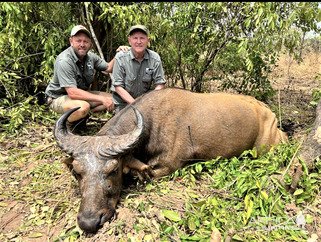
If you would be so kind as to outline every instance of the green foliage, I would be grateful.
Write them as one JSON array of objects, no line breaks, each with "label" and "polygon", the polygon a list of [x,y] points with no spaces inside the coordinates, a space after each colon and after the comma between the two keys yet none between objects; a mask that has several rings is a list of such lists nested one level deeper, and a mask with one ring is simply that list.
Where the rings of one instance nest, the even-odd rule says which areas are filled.
[{"label": "green foliage", "polygon": [[[317,30],[315,18],[318,14],[317,4],[279,3],[239,3],[198,3],[165,3],[157,5],[159,15],[167,15],[160,25],[157,20],[158,27],[157,49],[161,54],[171,85],[181,85],[185,88],[200,92],[205,91],[212,81],[220,81],[223,89],[232,88],[238,91],[255,96],[264,101],[274,93],[267,77],[278,56],[283,45],[290,49],[291,53],[295,53],[295,47],[300,46],[301,40],[301,26],[304,30],[311,29]],[[300,28],[291,28],[296,24],[302,10],[301,6],[310,10],[307,18],[300,20]],[[229,64],[229,69],[220,68],[222,61]],[[224,59],[230,56],[230,60]]]},{"label": "green foliage", "polygon": [[[0,97],[7,100],[1,101],[1,110],[11,109],[18,113],[21,106],[21,115],[12,115],[21,120],[23,115],[26,101],[30,96],[40,97],[53,74],[53,64],[57,54],[67,47],[70,30],[74,24],[86,24],[91,21],[107,61],[113,57],[118,46],[127,44],[127,33],[129,26],[138,23],[145,24],[150,29],[151,47],[160,54],[169,86],[178,86],[198,92],[210,92],[212,83],[218,83],[221,90],[232,89],[238,92],[255,96],[261,100],[266,100],[274,94],[268,76],[283,47],[300,59],[302,40],[306,32],[313,30],[318,34],[319,30],[317,26],[321,15],[317,2],[192,2],[185,3],[177,2],[144,2],[140,3],[92,2],[80,3],[60,2],[39,3],[33,2],[2,2],[0,6],[0,47],[3,57],[0,61]],[[6,126],[6,133],[23,126],[18,125],[21,121],[17,120],[16,125]],[[88,13],[83,10],[88,7]]]},{"label": "green foliage", "polygon": [[[315,88],[317,89],[313,89],[312,92],[312,99],[310,103],[310,105],[314,106],[316,107],[320,101],[321,97],[321,89],[319,88]],[[319,73],[316,77],[316,81],[317,79],[320,83],[321,79],[321,73]]]},{"label": "green foliage", "polygon": [[[13,71],[24,80],[30,80],[36,87],[39,83],[39,79],[47,78],[51,75],[53,62],[56,55],[66,43],[68,34],[66,32],[68,26],[65,21],[73,19],[66,19],[67,15],[71,10],[69,3],[42,3],[28,2],[30,3],[1,3],[0,8],[3,17],[1,29],[0,48],[5,55],[0,63],[3,69]],[[63,7],[58,7],[63,4]]]},{"label": "green foliage", "polygon": [[319,89],[313,89],[312,92],[312,101],[310,103],[311,105],[316,107],[318,104],[321,98],[321,90]]},{"label": "green foliage", "polygon": [[217,229],[227,236],[227,231],[234,231],[230,236],[236,240],[249,241],[261,241],[264,237],[270,240],[281,239],[287,241],[296,237],[295,241],[303,241],[307,239],[305,231],[299,228],[295,222],[296,218],[285,213],[285,206],[290,203],[304,204],[312,202],[316,195],[321,181],[316,173],[310,173],[306,172],[300,184],[300,188],[292,195],[285,190],[284,186],[280,184],[279,179],[286,175],[283,170],[291,160],[297,144],[284,144],[277,147],[262,157],[256,159],[256,151],[246,151],[240,158],[225,159],[221,158],[191,165],[175,172],[170,178],[176,179],[182,177],[185,187],[198,186],[205,181],[211,180],[205,187],[213,192],[206,195],[188,193],[189,199],[185,204],[184,213],[178,213],[172,210],[163,210],[165,216],[168,220],[167,226],[173,228],[172,233],[178,233],[181,241],[208,241],[213,230]]},{"label": "green foliage", "polygon": [[[117,209],[118,215],[117,219],[106,223],[92,239],[98,240],[137,241],[209,241],[213,232],[219,231],[223,240],[242,241],[306,241],[311,235],[297,224],[296,217],[302,213],[308,226],[312,226],[318,213],[314,211],[314,203],[319,199],[321,161],[317,159],[314,171],[308,171],[305,167],[297,189],[292,195],[284,188],[291,183],[291,177],[287,169],[291,163],[298,146],[296,142],[276,146],[265,155],[258,157],[255,149],[244,152],[241,156],[228,159],[221,158],[200,162],[178,170],[173,174],[164,178],[137,184],[124,189]],[[14,211],[25,214],[20,226],[13,231],[4,231],[0,235],[2,241],[23,241],[37,238],[44,240],[48,238],[53,241],[87,241],[88,237],[79,229],[76,220],[80,200],[77,183],[68,170],[61,162],[65,156],[57,146],[51,132],[47,132],[49,127],[38,125],[38,134],[34,135],[35,125],[31,123],[28,129],[23,129],[18,137],[0,141],[7,148],[0,151],[0,169],[2,176],[0,180],[0,204],[2,215]],[[23,205],[24,209],[14,210],[10,203]],[[299,211],[288,211],[289,204]]]},{"label": "green foliage", "polygon": [[44,115],[44,113],[48,112],[48,107],[43,105],[39,105],[34,97],[27,97],[24,101],[13,106],[10,106],[6,108],[2,108],[1,106],[4,106],[9,103],[8,99],[3,99],[0,101],[0,114],[2,118],[0,120],[1,127],[0,131],[5,132],[1,134],[0,139],[1,141],[1,136],[6,134],[6,132],[18,134],[20,129],[26,125],[26,123],[33,122],[40,122],[44,124],[53,123],[58,115],[49,110],[49,115]]},{"label": "green foliage", "polygon": [[[268,78],[271,71],[271,66],[266,64],[273,60],[263,60],[259,53],[254,53],[249,57],[250,62],[245,63],[242,58],[238,58],[234,53],[238,51],[238,46],[233,44],[226,47],[227,51],[221,55],[217,57],[216,65],[221,71],[217,78],[223,80],[221,85],[219,89],[223,91],[226,90],[233,90],[243,94],[249,95],[253,96],[262,101],[266,101],[274,95],[275,93]],[[250,71],[248,71],[247,63],[249,63],[254,66],[252,66]]]},{"label": "green foliage", "polygon": [[41,93],[51,76],[54,59],[58,53],[66,43],[68,34],[65,32],[69,25],[65,25],[73,18],[67,18],[71,10],[69,3],[41,3],[31,2],[15,3],[4,2],[0,4],[0,22],[1,26],[0,37],[0,47],[3,57],[0,61],[0,93],[1,100],[0,102],[1,122],[1,131],[5,131],[11,133],[18,133],[19,129],[23,127],[25,123],[43,119],[45,107],[37,104]]}]

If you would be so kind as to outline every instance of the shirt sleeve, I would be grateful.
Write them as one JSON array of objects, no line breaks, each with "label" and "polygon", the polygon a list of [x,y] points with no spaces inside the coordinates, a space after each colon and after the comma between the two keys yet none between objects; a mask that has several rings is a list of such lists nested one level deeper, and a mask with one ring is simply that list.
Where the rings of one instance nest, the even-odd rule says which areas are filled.
[{"label": "shirt sleeve", "polygon": [[159,84],[165,84],[166,82],[165,78],[164,77],[164,71],[163,69],[161,60],[159,60],[156,64],[154,69],[155,69],[153,73],[153,78],[154,82],[156,85]]},{"label": "shirt sleeve", "polygon": [[104,60],[94,53],[90,52],[91,56],[92,60],[93,58],[94,68],[99,71],[103,71],[107,70],[108,66],[108,63]]},{"label": "shirt sleeve", "polygon": [[67,61],[62,59],[62,60],[57,61],[56,64],[55,69],[57,70],[56,72],[58,80],[61,87],[77,87],[76,73],[75,75],[74,70],[74,69]]},{"label": "shirt sleeve", "polygon": [[122,67],[121,62],[119,58],[119,53],[117,53],[115,57],[115,58],[112,75],[111,77],[112,81],[112,85],[115,86],[120,86],[124,88],[125,88],[125,70],[123,66]]}]

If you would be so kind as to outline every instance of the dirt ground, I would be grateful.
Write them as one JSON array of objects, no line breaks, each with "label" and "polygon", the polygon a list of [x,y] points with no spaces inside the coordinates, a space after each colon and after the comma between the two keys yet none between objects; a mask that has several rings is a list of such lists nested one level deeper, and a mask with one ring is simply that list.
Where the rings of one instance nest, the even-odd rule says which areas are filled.
[{"label": "dirt ground", "polygon": [[275,97],[273,102],[279,104],[281,110],[281,115],[279,115],[284,130],[289,132],[295,139],[299,136],[305,135],[307,129],[313,124],[315,117],[315,107],[310,104],[312,100],[312,91],[321,87],[321,61],[320,53],[302,53],[303,61],[299,64],[286,54],[282,55],[277,66],[272,73],[271,78],[273,86],[278,93]]},{"label": "dirt ground", "polygon": [[[281,110],[279,114],[283,129],[287,131],[293,138],[303,138],[313,123],[315,116],[314,107],[309,104],[312,99],[312,91],[321,86],[321,53],[310,53],[303,56],[303,62],[297,63],[286,54],[281,57],[277,67],[274,70],[271,76],[272,83],[277,92],[273,102],[277,104]],[[21,225],[22,220],[29,212],[26,205],[15,201],[4,205],[0,198],[0,233],[8,233]],[[135,221],[133,211],[119,204],[117,212],[118,222],[126,218],[127,225],[125,229],[132,228]],[[65,223],[61,223],[58,227],[52,228],[48,231],[41,231],[47,235],[48,241],[58,235],[63,227],[69,226],[69,221],[67,218]],[[44,237],[35,235],[33,237],[22,241],[44,241]],[[41,132],[50,134],[46,138],[49,144],[52,140],[51,131],[45,127]],[[105,234],[101,233],[92,237],[90,241],[100,241]],[[30,164],[30,167],[26,167],[23,172],[27,173],[31,168],[38,164]],[[321,202],[318,198],[315,207],[321,210]],[[130,195],[130,188],[124,191],[123,196],[125,197]],[[11,148],[9,143],[3,144],[4,151]],[[68,171],[62,176],[66,176],[66,180],[70,181]],[[0,177],[4,177],[6,173],[0,169]],[[13,235],[12,241],[21,241]],[[31,133],[29,143],[35,138]],[[135,200],[145,199],[136,195]],[[289,211],[296,209],[295,205],[289,208]],[[114,226],[117,230],[117,221],[115,221]],[[27,179],[23,181],[27,183],[31,181]],[[178,201],[176,201],[176,206],[180,206]],[[6,186],[0,182],[0,186]],[[78,190],[75,188],[74,193]],[[317,235],[321,238],[321,234]],[[45,147],[52,148],[54,153],[53,147]],[[133,232],[128,230],[128,233]]]}]

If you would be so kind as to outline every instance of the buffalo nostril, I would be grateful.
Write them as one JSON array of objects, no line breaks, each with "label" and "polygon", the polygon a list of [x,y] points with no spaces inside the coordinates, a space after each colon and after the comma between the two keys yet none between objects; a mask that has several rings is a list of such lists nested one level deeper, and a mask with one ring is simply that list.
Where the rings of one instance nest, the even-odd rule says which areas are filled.
[{"label": "buffalo nostril", "polygon": [[83,212],[78,214],[77,219],[79,227],[84,231],[88,233],[96,233],[100,227],[102,227],[105,222],[109,220],[114,216],[115,216],[115,208],[111,208],[107,210],[101,210],[101,211],[97,213],[89,212]]},{"label": "buffalo nostril", "polygon": [[100,220],[101,224],[99,225],[102,225],[109,220],[113,220],[113,217],[114,219],[116,215],[115,210],[116,209],[110,208],[107,212],[102,214],[101,217],[101,222]]},{"label": "buffalo nostril", "polygon": [[100,227],[101,221],[101,216],[96,216],[92,215],[90,216],[86,216],[79,214],[77,217],[78,224],[80,228],[84,231],[88,233],[96,233]]}]

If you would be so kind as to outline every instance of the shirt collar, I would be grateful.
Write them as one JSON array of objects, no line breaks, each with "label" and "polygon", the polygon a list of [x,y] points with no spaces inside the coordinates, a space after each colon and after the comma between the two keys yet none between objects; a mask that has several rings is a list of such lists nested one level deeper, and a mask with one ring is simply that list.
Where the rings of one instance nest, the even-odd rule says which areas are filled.
[{"label": "shirt collar", "polygon": [[[80,60],[76,54],[73,47],[71,46],[69,47],[72,58],[73,59],[75,63],[80,62]],[[86,62],[87,57],[88,53],[87,54],[84,58],[84,62]]]},{"label": "shirt collar", "polygon": [[[144,59],[149,59],[149,51],[150,50],[146,49],[145,48]],[[131,47],[130,53],[129,53],[132,60],[136,58],[135,57],[133,53],[132,49]]]}]

